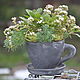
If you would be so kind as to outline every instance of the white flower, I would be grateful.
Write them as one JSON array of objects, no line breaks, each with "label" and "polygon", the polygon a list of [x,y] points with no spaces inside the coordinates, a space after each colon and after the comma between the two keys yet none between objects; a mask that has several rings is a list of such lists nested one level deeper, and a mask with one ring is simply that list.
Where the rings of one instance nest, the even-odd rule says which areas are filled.
[{"label": "white flower", "polygon": [[29,23],[30,22],[34,21],[34,18],[30,16],[28,19]]},{"label": "white flower", "polygon": [[46,9],[42,10],[46,13],[51,14],[51,11]]},{"label": "white flower", "polygon": [[59,20],[64,21],[64,17],[60,15],[56,15],[57,18],[58,16]]},{"label": "white flower", "polygon": [[70,19],[75,22],[76,20],[74,16],[69,15]]},{"label": "white flower", "polygon": [[67,31],[66,28],[62,28],[62,29],[64,32]]},{"label": "white flower", "polygon": [[7,34],[10,34],[10,32],[7,32]]},{"label": "white flower", "polygon": [[15,28],[16,26],[14,24],[13,26],[9,26],[9,29]]},{"label": "white flower", "polygon": [[33,35],[36,33],[32,32]]},{"label": "white flower", "polygon": [[16,17],[13,17],[11,18],[13,23],[16,24]]},{"label": "white flower", "polygon": [[5,31],[9,31],[11,29],[7,28],[6,27]]},{"label": "white flower", "polygon": [[62,9],[60,8],[58,8],[53,11],[58,12],[62,11]]},{"label": "white flower", "polygon": [[61,5],[58,7],[64,10],[68,11],[68,6],[64,5]]},{"label": "white flower", "polygon": [[64,18],[63,17],[59,17],[59,20],[64,21]]},{"label": "white flower", "polygon": [[54,6],[53,6],[49,4],[48,5],[47,4],[45,8],[48,10],[53,10]]},{"label": "white flower", "polygon": [[42,23],[44,21],[42,20],[41,20],[36,23]]},{"label": "white flower", "polygon": [[22,21],[18,21],[19,24],[25,23]]},{"label": "white flower", "polygon": [[39,32],[43,30],[41,29],[36,30],[39,31]]},{"label": "white flower", "polygon": [[9,39],[11,39],[11,36],[9,36]]},{"label": "white flower", "polygon": [[77,26],[73,26],[75,27],[73,28],[80,29],[80,27],[76,25]]},{"label": "white flower", "polygon": [[62,14],[67,15],[69,13],[67,11],[60,9],[62,8],[58,8],[53,11],[58,14]]},{"label": "white flower", "polygon": [[6,28],[4,32],[5,35],[9,34],[10,29],[8,28]]},{"label": "white flower", "polygon": [[68,13],[69,12],[63,10],[58,13],[61,14],[67,15]]},{"label": "white flower", "polygon": [[60,25],[61,21],[60,20],[56,20],[53,22],[59,23]]},{"label": "white flower", "polygon": [[14,17],[10,18],[14,21],[16,21],[16,17]]},{"label": "white flower", "polygon": [[32,32],[28,33],[31,35],[32,35]]},{"label": "white flower", "polygon": [[30,32],[29,35],[36,35],[35,32]]}]

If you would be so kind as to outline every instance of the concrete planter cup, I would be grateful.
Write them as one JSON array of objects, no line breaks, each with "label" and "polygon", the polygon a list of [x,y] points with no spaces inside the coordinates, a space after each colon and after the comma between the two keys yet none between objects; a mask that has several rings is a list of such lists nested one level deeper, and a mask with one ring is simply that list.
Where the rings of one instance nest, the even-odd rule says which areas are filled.
[{"label": "concrete planter cup", "polygon": [[[56,42],[41,42],[43,43],[37,42],[27,42],[27,48],[29,56],[32,62],[33,67],[36,69],[49,69],[57,67],[58,65],[63,63],[64,62],[68,60],[74,56],[76,52],[76,49],[73,45],[64,43],[64,40]],[[69,49],[69,52],[66,56],[62,57],[61,56],[63,52],[65,49]]]}]

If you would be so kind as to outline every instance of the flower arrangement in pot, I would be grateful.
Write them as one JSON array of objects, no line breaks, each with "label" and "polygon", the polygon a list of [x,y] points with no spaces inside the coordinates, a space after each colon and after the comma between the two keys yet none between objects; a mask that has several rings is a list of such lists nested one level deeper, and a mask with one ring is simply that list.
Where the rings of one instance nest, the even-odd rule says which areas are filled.
[{"label": "flower arrangement in pot", "polygon": [[[6,38],[4,42],[4,46],[12,50],[14,50],[18,47],[22,45],[26,42],[27,46],[28,53],[30,58],[32,62],[33,67],[39,69],[47,69],[56,67],[57,65],[62,63],[66,61],[74,56],[76,52],[76,48],[72,45],[68,44],[65,43],[65,39],[69,37],[71,37],[71,35],[75,35],[79,37],[80,37],[80,35],[76,32],[80,32],[80,27],[76,25],[76,20],[74,16],[68,14],[68,6],[64,5],[61,5],[54,9],[54,6],[50,5],[45,5],[47,6],[43,9],[44,8],[40,8],[32,10],[26,9],[26,12],[24,16],[23,17],[19,17],[19,20],[16,20],[16,17],[13,17],[12,19],[13,25],[8,28],[7,27],[4,31],[4,35],[5,33]],[[67,47],[70,51],[70,53],[64,57],[61,57],[62,53]]]}]

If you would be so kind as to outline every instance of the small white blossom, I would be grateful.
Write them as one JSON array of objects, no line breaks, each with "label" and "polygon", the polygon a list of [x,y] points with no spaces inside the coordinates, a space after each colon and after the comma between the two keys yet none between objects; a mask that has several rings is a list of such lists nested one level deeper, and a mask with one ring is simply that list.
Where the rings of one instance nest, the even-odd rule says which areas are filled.
[{"label": "small white blossom", "polygon": [[58,16],[59,20],[64,21],[64,17],[60,15],[56,15],[57,18]]},{"label": "small white blossom", "polygon": [[76,20],[74,16],[69,15],[70,19],[75,22]]},{"label": "small white blossom", "polygon": [[8,28],[6,28],[4,32],[5,35],[7,35],[7,31],[8,32],[11,30]]},{"label": "small white blossom", "polygon": [[41,20],[36,23],[42,23],[44,21],[42,20]]},{"label": "small white blossom", "polygon": [[75,27],[73,28],[80,29],[80,27],[76,25],[77,26],[73,26]]},{"label": "small white blossom", "polygon": [[67,15],[69,13],[67,11],[60,9],[62,8],[58,8],[53,11],[57,14],[62,14]]},{"label": "small white blossom", "polygon": [[64,10],[68,11],[68,6],[64,5],[61,5],[58,7]]},{"label": "small white blossom", "polygon": [[56,20],[53,22],[59,23],[60,25],[61,21],[60,20]]},{"label": "small white blossom", "polygon": [[16,24],[16,17],[13,17],[11,18],[13,23]]},{"label": "small white blossom", "polygon": [[36,35],[35,32],[30,32],[29,35]]},{"label": "small white blossom", "polygon": [[68,19],[67,23],[71,23],[71,21],[72,20]]},{"label": "small white blossom", "polygon": [[5,30],[6,33],[6,31],[10,31],[9,27],[8,29],[7,27]]},{"label": "small white blossom", "polygon": [[64,21],[64,18],[63,17],[59,17],[59,20]]},{"label": "small white blossom", "polygon": [[47,4],[45,8],[48,10],[53,10],[54,6],[53,6],[49,4],[48,5]]},{"label": "small white blossom", "polygon": [[36,30],[39,31],[39,32],[43,30],[41,29]]},{"label": "small white blossom", "polygon": [[11,39],[11,36],[9,36],[9,39]]},{"label": "small white blossom", "polygon": [[33,35],[31,31],[29,34],[32,35]]},{"label": "small white blossom", "polygon": [[29,23],[30,22],[34,21],[34,18],[30,16],[28,19]]},{"label": "small white blossom", "polygon": [[66,28],[62,28],[62,29],[64,32],[67,31]]},{"label": "small white blossom", "polygon": [[58,13],[61,14],[67,15],[68,13],[69,12],[63,10]]},{"label": "small white blossom", "polygon": [[33,35],[36,33],[32,32]]},{"label": "small white blossom", "polygon": [[44,12],[50,14],[51,14],[51,11],[50,10],[44,9]]},{"label": "small white blossom", "polygon": [[16,17],[14,17],[10,18],[14,21],[16,21]]},{"label": "small white blossom", "polygon": [[16,26],[14,24],[13,26],[9,26],[9,29],[15,28]]},{"label": "small white blossom", "polygon": [[7,34],[10,34],[10,32],[7,32]]},{"label": "small white blossom", "polygon": [[25,23],[22,21],[18,21],[19,24]]},{"label": "small white blossom", "polygon": [[62,9],[60,8],[58,8],[53,11],[58,12],[62,11]]}]

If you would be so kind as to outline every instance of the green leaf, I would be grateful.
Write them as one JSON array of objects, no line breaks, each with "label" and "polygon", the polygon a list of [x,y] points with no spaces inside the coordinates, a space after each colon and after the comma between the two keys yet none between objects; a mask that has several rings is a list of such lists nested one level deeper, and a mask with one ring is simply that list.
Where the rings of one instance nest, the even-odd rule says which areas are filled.
[{"label": "green leaf", "polygon": [[34,19],[36,15],[36,13],[35,15],[36,11],[37,10],[32,10],[26,9],[26,11],[28,15],[33,17]]},{"label": "green leaf", "polygon": [[38,13],[42,13],[43,8],[42,10],[42,8],[38,8],[37,11]]},{"label": "green leaf", "polygon": [[74,34],[77,36],[80,38],[80,35],[78,34]]},{"label": "green leaf", "polygon": [[27,14],[30,16],[31,16],[32,10],[26,9]]},{"label": "green leaf", "polygon": [[64,32],[63,36],[65,40],[69,35],[69,33],[68,32]]},{"label": "green leaf", "polygon": [[45,22],[46,20],[48,22],[50,19],[50,15],[48,14],[43,14],[42,16]]},{"label": "green leaf", "polygon": [[37,33],[37,40],[40,42],[51,42],[53,39],[52,33],[53,33],[51,29],[49,29],[49,25],[43,25],[42,27],[42,31]]},{"label": "green leaf", "polygon": [[26,21],[27,19],[23,17],[19,17],[21,20]]},{"label": "green leaf", "polygon": [[14,50],[25,43],[25,38],[24,34],[25,30],[23,30],[21,31],[16,32],[15,30],[11,36],[11,42],[12,44],[10,46],[10,42],[8,38],[4,41],[4,45],[5,47],[10,49],[13,50]]}]

